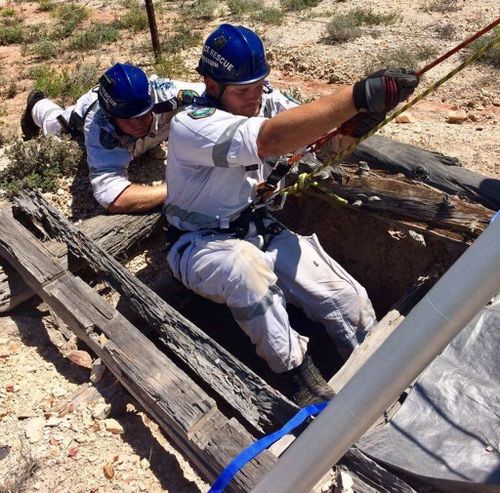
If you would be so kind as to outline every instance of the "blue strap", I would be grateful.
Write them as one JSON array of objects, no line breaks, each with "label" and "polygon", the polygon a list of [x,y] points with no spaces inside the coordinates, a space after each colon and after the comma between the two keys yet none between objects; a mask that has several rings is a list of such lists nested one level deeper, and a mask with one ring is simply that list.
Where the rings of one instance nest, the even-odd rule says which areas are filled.
[{"label": "blue strap", "polygon": [[279,430],[258,440],[238,454],[233,460],[222,472],[216,480],[208,493],[222,493],[225,488],[233,478],[245,465],[270,446],[282,437],[295,429],[311,416],[317,415],[328,405],[329,401],[309,405],[298,411],[294,417],[290,420]]}]

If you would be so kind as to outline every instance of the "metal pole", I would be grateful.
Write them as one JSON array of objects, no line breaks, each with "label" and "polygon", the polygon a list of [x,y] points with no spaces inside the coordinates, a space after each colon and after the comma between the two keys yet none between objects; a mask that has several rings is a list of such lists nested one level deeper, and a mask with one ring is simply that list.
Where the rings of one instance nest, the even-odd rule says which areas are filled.
[{"label": "metal pole", "polygon": [[321,478],[345,453],[402,392],[446,346],[487,302],[500,291],[500,217],[497,217],[414,308],[400,326],[368,360],[335,397],[327,407],[299,437],[255,488],[252,493],[308,493]]},{"label": "metal pole", "polygon": [[152,0],[145,0],[146,7],[149,25],[151,36],[153,51],[157,62],[161,55],[161,50],[158,35],[157,27],[155,17],[153,2]]}]

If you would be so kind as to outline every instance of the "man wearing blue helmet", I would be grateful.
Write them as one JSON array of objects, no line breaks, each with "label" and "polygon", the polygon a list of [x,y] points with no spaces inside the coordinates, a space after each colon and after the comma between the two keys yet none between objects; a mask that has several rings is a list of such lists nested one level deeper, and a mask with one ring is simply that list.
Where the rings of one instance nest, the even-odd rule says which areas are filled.
[{"label": "man wearing blue helmet", "polygon": [[173,239],[178,238],[169,250],[168,261],[175,276],[196,293],[216,302],[227,304],[235,319],[256,346],[257,352],[275,372],[287,374],[293,386],[294,400],[301,405],[330,398],[334,395],[307,354],[307,339],[292,329],[286,310],[287,301],[300,306],[308,317],[323,324],[342,355],[346,358],[376,323],[373,308],[364,288],[322,249],[316,236],[304,237],[290,231],[268,214],[265,208],[254,208],[258,186],[276,171],[277,156],[300,149],[335,127],[341,126],[341,132],[331,146],[332,153],[351,143],[352,138],[372,128],[385,113],[411,94],[418,83],[416,76],[403,70],[380,72],[311,103],[300,105],[288,99],[264,81],[270,71],[261,40],[256,33],[244,27],[223,24],[207,37],[197,71],[204,76],[206,92],[173,118],[170,136],[167,175],[169,186],[165,209]]},{"label": "man wearing blue helmet", "polygon": [[35,91],[30,94],[21,122],[24,138],[27,140],[36,136],[42,131],[44,135],[59,135],[67,133],[84,139],[94,196],[99,203],[110,212],[141,212],[157,207],[165,201],[166,185],[146,186],[130,182],[128,178],[128,166],[131,161],[167,139],[171,118],[180,108],[204,90],[204,84],[191,84],[153,76],[149,78],[139,67],[128,64],[117,63],[105,72],[99,81],[99,85],[79,98],[75,105],[65,109],[46,98],[42,92]]}]

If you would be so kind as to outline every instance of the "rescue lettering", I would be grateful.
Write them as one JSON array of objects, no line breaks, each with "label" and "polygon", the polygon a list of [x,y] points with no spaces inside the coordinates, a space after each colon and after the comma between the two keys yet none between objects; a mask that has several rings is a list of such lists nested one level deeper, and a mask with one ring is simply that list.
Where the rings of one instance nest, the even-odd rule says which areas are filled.
[{"label": "rescue lettering", "polygon": [[208,47],[209,46],[204,46],[203,51],[208,56],[202,55],[203,60],[210,65],[218,69],[220,63],[226,70],[230,72],[234,70],[234,65],[232,64],[219,53],[212,48]]}]

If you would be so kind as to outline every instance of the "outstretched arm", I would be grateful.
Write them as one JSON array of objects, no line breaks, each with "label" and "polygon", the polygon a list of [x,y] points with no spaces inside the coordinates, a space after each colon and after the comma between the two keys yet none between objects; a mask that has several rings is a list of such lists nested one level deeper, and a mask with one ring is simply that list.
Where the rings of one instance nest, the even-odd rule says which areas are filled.
[{"label": "outstretched arm", "polygon": [[132,213],[145,212],[160,206],[165,201],[167,188],[165,184],[149,186],[138,184],[131,184],[111,203],[107,209],[109,213]]}]

